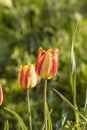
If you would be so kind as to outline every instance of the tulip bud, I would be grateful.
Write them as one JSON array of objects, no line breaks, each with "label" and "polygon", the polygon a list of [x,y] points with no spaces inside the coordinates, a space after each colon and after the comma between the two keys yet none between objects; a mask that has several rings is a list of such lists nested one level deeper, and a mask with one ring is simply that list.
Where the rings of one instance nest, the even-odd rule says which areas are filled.
[{"label": "tulip bud", "polygon": [[0,106],[2,104],[3,100],[3,93],[1,83],[0,85]]},{"label": "tulip bud", "polygon": [[35,86],[37,83],[37,76],[35,70],[35,66],[32,64],[28,64],[30,65],[21,66],[20,69],[18,79],[19,79],[19,83],[22,88],[31,88],[35,87]]},{"label": "tulip bud", "polygon": [[35,69],[37,74],[42,78],[45,79],[50,79],[54,77],[57,73],[58,69],[58,49],[52,50],[50,49],[46,51],[42,48],[40,48],[38,52],[38,56],[37,57]]}]

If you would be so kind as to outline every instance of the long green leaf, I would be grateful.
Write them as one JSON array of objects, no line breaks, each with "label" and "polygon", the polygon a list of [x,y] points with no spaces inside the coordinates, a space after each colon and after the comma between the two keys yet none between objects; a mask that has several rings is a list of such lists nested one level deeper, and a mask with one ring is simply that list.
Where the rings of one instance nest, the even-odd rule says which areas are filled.
[{"label": "long green leaf", "polygon": [[[51,116],[52,110],[49,111],[49,109],[47,103],[46,104],[46,109],[47,121],[47,127],[48,129],[46,130],[52,130],[52,121]],[[46,129],[45,128],[45,123],[43,123],[43,125],[41,129],[42,130]]]},{"label": "long green leaf", "polygon": [[84,109],[85,116],[87,119],[87,86],[86,88],[86,96]]},{"label": "long green leaf", "polygon": [[85,116],[79,111],[77,109],[74,105],[70,103],[70,101],[66,98],[57,90],[53,88],[53,89],[65,102],[75,111],[87,122],[87,118],[85,118]]},{"label": "long green leaf", "polygon": [[[73,98],[73,102],[76,109],[78,109],[77,105],[76,96],[76,66],[75,57],[74,50],[75,38],[77,30],[78,25],[78,21],[75,27],[75,30],[72,37],[72,41],[71,54],[71,64],[72,74],[70,74],[71,85],[72,89]],[[74,110],[75,117],[75,121],[79,124],[79,114],[75,111]]]},{"label": "long green leaf", "polygon": [[64,126],[67,116],[67,112],[63,111],[61,118],[57,121],[56,126],[56,130],[63,130]]},{"label": "long green leaf", "polygon": [[46,129],[45,128],[45,124],[43,122],[43,125],[41,129],[42,130]]},{"label": "long green leaf", "polygon": [[72,73],[73,75],[76,71],[76,65],[74,52],[74,46],[76,33],[78,25],[78,22],[77,22],[74,33],[73,34],[72,41],[71,54],[71,63],[72,69]]},{"label": "long green leaf", "polygon": [[[21,117],[15,112],[7,108],[4,108],[5,110],[15,116],[19,122],[20,126],[21,126],[22,130],[27,130],[27,129]],[[8,130],[8,129],[7,128],[7,130]]]},{"label": "long green leaf", "polygon": [[8,119],[5,124],[4,130],[9,130],[9,124]]},{"label": "long green leaf", "polygon": [[47,104],[46,102],[46,110],[47,118],[48,124],[47,122],[48,126],[48,130],[52,130],[52,122],[51,115],[52,109],[50,112]]}]

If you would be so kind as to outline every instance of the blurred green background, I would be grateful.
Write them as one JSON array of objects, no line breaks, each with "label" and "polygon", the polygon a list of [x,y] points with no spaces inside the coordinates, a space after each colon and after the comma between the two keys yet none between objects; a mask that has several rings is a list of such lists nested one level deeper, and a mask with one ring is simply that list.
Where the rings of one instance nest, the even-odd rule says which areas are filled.
[{"label": "blurred green background", "polygon": [[[3,108],[7,107],[17,112],[23,119],[26,125],[28,126],[28,116],[27,111],[26,94],[26,90],[21,89],[18,83],[18,74],[19,68],[21,64],[26,64],[30,62],[35,63],[38,50],[41,45],[44,49],[53,48],[58,48],[59,52],[59,69],[57,75],[54,79],[48,81],[48,85],[47,98],[49,108],[53,110],[51,115],[52,117],[53,126],[54,130],[58,130],[58,126],[62,117],[64,113],[67,113],[67,120],[74,120],[73,112],[52,90],[52,88],[56,88],[72,102],[72,95],[70,83],[70,70],[71,68],[70,53],[72,38],[75,27],[76,22],[79,21],[79,24],[75,40],[75,52],[77,68],[77,103],[80,111],[84,107],[85,97],[85,90],[87,82],[87,0],[80,0],[82,1],[76,0],[0,0],[0,78],[3,88],[4,100],[2,106],[0,106],[0,130],[3,130],[5,122],[8,118],[10,125],[10,130],[21,130],[20,126],[15,117],[6,112]],[[33,130],[40,130],[43,124],[43,80],[35,88],[30,90],[31,104],[31,109],[33,125]]]}]

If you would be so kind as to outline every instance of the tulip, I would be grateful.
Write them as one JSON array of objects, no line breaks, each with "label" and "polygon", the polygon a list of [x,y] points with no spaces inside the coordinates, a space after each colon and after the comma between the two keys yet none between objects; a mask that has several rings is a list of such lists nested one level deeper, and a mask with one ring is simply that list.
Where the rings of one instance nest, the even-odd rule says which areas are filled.
[{"label": "tulip", "polygon": [[37,83],[37,76],[35,70],[35,66],[32,64],[28,64],[30,65],[25,65],[20,67],[19,74],[18,78],[20,86],[22,87],[20,88],[24,88],[27,89],[27,97],[28,109],[29,123],[30,130],[32,130],[32,122],[30,108],[30,101],[29,92],[29,88],[31,88],[35,87],[35,86]]},{"label": "tulip", "polygon": [[46,108],[47,110],[46,106],[47,108],[46,103],[47,105],[46,99],[47,85],[47,79],[51,79],[51,78],[55,77],[56,73],[57,75],[58,67],[58,49],[50,50],[52,49],[50,49],[46,51],[42,48],[40,48],[38,52],[38,56],[37,56],[35,68],[37,75],[44,79],[44,84],[45,82],[44,87],[44,116],[45,130],[49,129],[47,127],[47,115]]},{"label": "tulip", "polygon": [[58,49],[50,50],[52,49],[50,49],[46,51],[42,48],[40,48],[38,52],[38,56],[37,57],[35,69],[37,74],[42,78],[45,79],[50,79],[54,77],[55,77],[56,73],[57,75],[58,67]]},{"label": "tulip", "polygon": [[0,85],[0,106],[2,104],[3,100],[3,93],[1,83]]},{"label": "tulip", "polygon": [[30,88],[36,87],[35,86],[37,83],[37,76],[35,70],[35,66],[32,64],[28,64],[30,65],[25,65],[20,67],[19,76],[18,77],[20,86],[22,87],[20,88],[27,88],[25,89]]}]

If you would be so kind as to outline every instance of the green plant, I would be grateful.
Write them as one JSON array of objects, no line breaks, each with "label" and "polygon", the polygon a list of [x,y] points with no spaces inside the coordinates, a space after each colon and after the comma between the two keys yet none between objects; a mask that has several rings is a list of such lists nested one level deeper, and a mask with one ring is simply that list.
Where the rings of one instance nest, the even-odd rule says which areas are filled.
[{"label": "green plant", "polygon": [[[76,130],[74,129],[79,130],[83,130],[84,127],[84,130],[86,129],[87,122],[87,118],[85,114],[83,115],[78,109],[76,101],[76,93],[77,95],[76,90],[76,65],[74,53],[74,49],[75,37],[78,25],[78,23],[77,23],[75,28],[75,32],[74,32],[72,40],[71,55],[71,66],[72,72],[70,74],[70,78],[72,90],[73,98],[73,104],[70,103],[68,99],[63,96],[58,90],[54,89],[53,90],[67,103],[74,111],[75,118],[75,122],[74,123],[71,121],[67,121],[67,126],[66,124],[65,129],[69,129]],[[86,113],[87,109],[86,111],[87,107],[87,92],[86,93],[86,97],[85,102],[84,113]],[[83,118],[84,120],[83,122],[82,119],[79,118],[79,116]],[[85,90],[87,91],[87,89]]]}]

